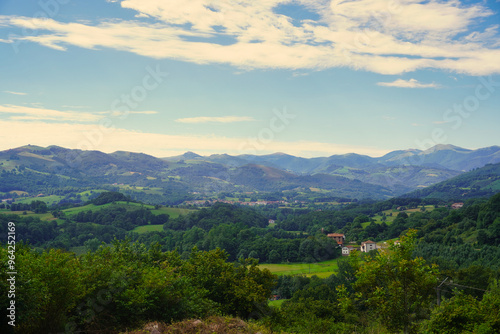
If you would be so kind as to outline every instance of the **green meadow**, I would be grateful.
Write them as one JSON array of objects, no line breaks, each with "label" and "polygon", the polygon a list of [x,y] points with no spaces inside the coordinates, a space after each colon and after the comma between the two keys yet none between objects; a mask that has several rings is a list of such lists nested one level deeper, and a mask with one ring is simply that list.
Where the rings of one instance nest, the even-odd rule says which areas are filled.
[{"label": "green meadow", "polygon": [[338,270],[337,259],[331,260],[308,264],[310,263],[301,263],[279,264],[261,264],[258,266],[262,269],[266,269],[270,270],[273,274],[280,275],[304,275],[310,277],[315,275],[321,278],[325,278],[329,276]]},{"label": "green meadow", "polygon": [[141,225],[143,226],[138,226],[131,231],[132,232],[138,233],[140,234],[149,232],[153,232],[157,231],[159,232],[163,231],[163,225]]}]

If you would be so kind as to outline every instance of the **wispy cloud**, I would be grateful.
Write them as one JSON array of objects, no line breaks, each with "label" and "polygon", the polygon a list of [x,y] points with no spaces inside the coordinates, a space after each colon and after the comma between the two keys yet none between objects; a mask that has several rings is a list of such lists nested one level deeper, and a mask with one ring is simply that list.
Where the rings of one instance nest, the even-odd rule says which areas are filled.
[{"label": "wispy cloud", "polygon": [[0,105],[0,113],[10,114],[10,119],[15,120],[46,120],[63,122],[61,121],[86,122],[95,122],[102,118],[103,116],[91,113],[72,111],[62,111],[51,109],[30,107],[6,104],[4,105]]},{"label": "wispy cloud", "polygon": [[[127,111],[127,114],[132,114],[149,115],[158,114],[158,111]],[[119,111],[114,111],[110,113],[112,114],[110,115],[115,116],[122,116],[123,114],[123,112]]]},{"label": "wispy cloud", "polygon": [[255,119],[251,117],[245,116],[225,116],[221,117],[203,117],[183,118],[177,119],[176,122],[183,123],[230,123],[239,122],[254,121]]},{"label": "wispy cloud", "polygon": [[[185,1],[141,0],[115,0],[116,5],[136,12],[135,20],[112,19],[95,24],[76,22],[65,23],[49,19],[40,19],[17,16],[0,16],[0,26],[15,27],[40,32],[36,34],[9,37],[10,42],[18,40],[34,42],[58,50],[66,50],[68,45],[97,50],[107,48],[129,52],[157,59],[176,59],[200,64],[213,63],[225,63],[244,69],[261,68],[310,69],[318,70],[336,67],[347,67],[385,74],[399,74],[425,68],[431,68],[475,75],[500,73],[500,38],[497,25],[491,24],[478,28],[477,22],[496,14],[482,2],[466,4],[455,1],[431,1],[401,0],[396,3],[385,0],[329,1],[296,0],[292,3],[317,14],[318,20],[295,20],[291,17],[276,13],[276,7],[283,4],[283,0],[256,0],[251,3],[231,1],[192,0],[187,6]],[[142,17],[153,18],[156,23],[142,21]],[[221,37],[232,42],[220,43]]]},{"label": "wispy cloud", "polygon": [[414,79],[405,80],[401,79],[398,79],[392,82],[378,82],[377,85],[382,86],[389,87],[410,88],[441,88],[441,85],[434,83],[422,83]]},{"label": "wispy cloud", "polygon": [[3,91],[4,93],[16,95],[26,95],[28,94],[23,92],[7,91]]}]

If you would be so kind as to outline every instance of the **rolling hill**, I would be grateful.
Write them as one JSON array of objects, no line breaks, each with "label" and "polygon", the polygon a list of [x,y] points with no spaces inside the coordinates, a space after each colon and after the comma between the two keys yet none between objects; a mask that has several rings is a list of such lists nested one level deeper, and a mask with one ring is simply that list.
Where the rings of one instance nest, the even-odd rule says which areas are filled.
[{"label": "rolling hill", "polygon": [[[9,198],[12,192],[27,193],[32,197],[41,194],[62,196],[68,201],[77,200],[77,193],[94,189],[112,189],[121,191],[134,198],[155,203],[179,203],[188,199],[215,195],[220,192],[239,193],[292,191],[321,193],[331,197],[384,199],[421,189],[422,196],[432,196],[433,192],[440,193],[446,190],[430,190],[427,187],[460,175],[464,169],[483,167],[486,163],[500,163],[500,147],[494,146],[477,150],[470,150],[448,145],[439,145],[425,151],[413,150],[395,151],[378,158],[374,158],[354,153],[307,159],[282,153],[263,155],[245,155],[233,156],[226,154],[219,154],[206,157],[190,152],[174,157],[160,159],[146,154],[121,151],[108,154],[98,151],[81,151],[56,146],[42,147],[29,145],[0,152],[0,198]],[[477,189],[488,192],[496,190],[497,184],[492,182],[490,188],[479,181],[475,185],[455,187],[452,193],[456,197],[458,187],[466,193],[474,193]],[[498,175],[498,171],[491,171],[491,176]]]}]

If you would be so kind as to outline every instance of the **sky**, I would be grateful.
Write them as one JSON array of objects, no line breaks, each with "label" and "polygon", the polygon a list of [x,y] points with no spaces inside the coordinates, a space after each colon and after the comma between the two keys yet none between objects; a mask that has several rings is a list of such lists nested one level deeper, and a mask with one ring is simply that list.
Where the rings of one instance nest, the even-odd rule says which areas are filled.
[{"label": "sky", "polygon": [[444,0],[293,0],[216,0],[0,0],[0,150],[31,144],[45,147],[51,145],[87,150],[141,152],[160,157],[167,157],[192,151],[202,155],[219,154],[267,154],[279,152],[305,157],[330,156],[336,154],[355,153],[378,157],[390,151],[411,148],[425,150],[437,144],[451,144],[470,149],[500,145],[500,2],[496,0],[472,1]]}]

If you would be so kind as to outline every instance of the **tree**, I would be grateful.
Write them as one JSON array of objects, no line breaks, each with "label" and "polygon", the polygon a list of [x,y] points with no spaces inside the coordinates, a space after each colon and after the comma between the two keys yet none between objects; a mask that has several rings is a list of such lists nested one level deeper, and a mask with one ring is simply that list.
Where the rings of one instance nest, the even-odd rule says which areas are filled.
[{"label": "tree", "polygon": [[258,262],[254,259],[243,259],[235,264],[227,262],[228,255],[225,251],[218,249],[207,252],[202,252],[194,248],[191,253],[189,259],[182,268],[182,274],[192,278],[194,284],[197,288],[206,290],[206,297],[217,304],[223,313],[235,315],[246,318],[260,315],[268,309],[267,300],[271,294],[272,288],[275,284],[276,275],[271,274],[268,269],[260,270],[258,267]]},{"label": "tree", "polygon": [[97,250],[101,244],[101,241],[97,238],[92,238],[94,239],[90,239],[84,242],[84,245],[87,251],[89,251],[93,252]]},{"label": "tree", "polygon": [[429,320],[424,323],[422,329],[427,333],[478,333],[491,334],[500,332],[500,319],[498,315],[500,312],[500,285],[497,280],[493,280],[490,284],[488,290],[484,295],[483,299],[479,301],[472,296],[462,292],[456,291],[454,296],[448,300],[444,301],[442,305],[434,309]]},{"label": "tree", "polygon": [[437,282],[437,266],[427,264],[423,258],[413,258],[412,254],[415,246],[417,230],[409,230],[406,236],[401,238],[401,243],[396,245],[392,242],[387,251],[383,250],[376,256],[365,263],[356,274],[357,280],[355,284],[356,295],[359,299],[390,331],[397,332],[414,333],[416,329],[416,321],[423,318],[423,313],[434,296],[434,288]]},{"label": "tree", "polygon": [[259,259],[258,253],[254,250],[253,250],[249,253],[248,258],[258,259],[257,260]]},{"label": "tree", "polygon": [[275,250],[271,250],[268,256],[268,259],[270,263],[280,263],[282,259],[281,255]]}]

